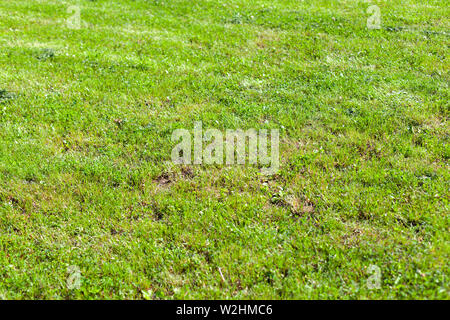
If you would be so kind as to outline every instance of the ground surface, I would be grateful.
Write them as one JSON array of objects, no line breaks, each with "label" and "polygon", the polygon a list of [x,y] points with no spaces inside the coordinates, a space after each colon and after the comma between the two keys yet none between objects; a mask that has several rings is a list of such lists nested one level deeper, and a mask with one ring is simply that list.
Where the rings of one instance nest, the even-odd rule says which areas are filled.
[{"label": "ground surface", "polygon": [[[146,298],[449,298],[449,90],[449,9],[447,1],[157,1],[131,0],[113,1],[2,0],[0,10],[0,298]],[[221,130],[237,128],[280,128],[281,168],[275,176],[263,177],[256,166],[174,166],[167,163],[174,145],[170,138],[174,128],[192,129],[195,121]],[[381,29],[369,30],[366,23],[376,11],[367,11],[370,6],[380,7]],[[80,7],[81,29],[76,28],[77,9],[74,4]]]}]

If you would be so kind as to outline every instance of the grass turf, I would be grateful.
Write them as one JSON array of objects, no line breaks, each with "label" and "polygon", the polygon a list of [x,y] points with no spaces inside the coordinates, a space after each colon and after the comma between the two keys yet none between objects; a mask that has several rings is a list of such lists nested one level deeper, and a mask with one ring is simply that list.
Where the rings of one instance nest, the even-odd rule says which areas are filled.
[{"label": "grass turf", "polygon": [[[362,299],[449,298],[449,124],[448,57],[450,8],[442,1],[336,1],[238,1],[151,1],[137,0],[107,1],[7,0],[0,3],[0,298],[80,299],[279,298]],[[281,129],[280,172],[266,178],[253,166],[178,166],[167,164],[172,149],[171,134],[177,128],[192,129],[195,121],[222,130],[237,128]],[[381,9],[381,29],[367,29],[368,8],[374,4]],[[67,22],[77,12],[67,9],[75,4],[80,7],[81,29],[69,29]],[[81,270],[80,287],[68,287],[72,265]],[[380,288],[370,289],[366,284],[374,276],[371,265],[381,271]]]}]

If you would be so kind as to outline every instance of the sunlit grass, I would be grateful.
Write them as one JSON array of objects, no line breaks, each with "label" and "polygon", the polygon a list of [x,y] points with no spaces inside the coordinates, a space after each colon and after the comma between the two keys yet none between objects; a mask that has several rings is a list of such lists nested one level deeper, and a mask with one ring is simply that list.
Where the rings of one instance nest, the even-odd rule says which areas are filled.
[{"label": "sunlit grass", "polygon": [[[367,29],[367,1],[107,1],[7,0],[0,4],[0,298],[104,298],[281,298],[285,299],[312,298],[449,298],[449,250],[449,156],[448,51],[449,9],[443,1],[372,1],[381,11],[381,29]],[[192,130],[195,121],[222,130],[239,128],[280,129],[280,172],[264,178],[255,166],[175,166],[168,163],[172,149],[171,134],[176,127]],[[366,286],[371,264],[381,269],[381,288],[371,290]],[[81,287],[72,289],[67,287],[68,266],[77,266],[81,273]],[[80,6],[81,29],[68,29],[71,5]]]}]

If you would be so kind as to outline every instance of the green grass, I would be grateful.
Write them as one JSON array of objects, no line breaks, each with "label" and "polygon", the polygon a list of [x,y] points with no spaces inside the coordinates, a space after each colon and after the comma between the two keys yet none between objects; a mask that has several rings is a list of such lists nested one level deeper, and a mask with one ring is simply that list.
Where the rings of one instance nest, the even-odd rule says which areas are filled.
[{"label": "green grass", "polygon": [[[0,1],[0,297],[10,299],[123,299],[235,298],[304,299],[426,299],[449,299],[449,93],[449,6],[443,0],[332,1],[147,0],[98,1],[12,0]],[[195,121],[222,130],[237,128],[280,129],[280,172],[264,178],[255,166],[170,166],[171,134],[177,128],[192,129]],[[366,25],[369,5],[381,7],[381,30],[369,30]],[[68,6],[80,5],[82,28],[77,30],[67,28]],[[371,290],[366,286],[372,264],[381,268],[381,288]],[[68,267],[77,266],[81,272],[81,287],[67,288]]]}]

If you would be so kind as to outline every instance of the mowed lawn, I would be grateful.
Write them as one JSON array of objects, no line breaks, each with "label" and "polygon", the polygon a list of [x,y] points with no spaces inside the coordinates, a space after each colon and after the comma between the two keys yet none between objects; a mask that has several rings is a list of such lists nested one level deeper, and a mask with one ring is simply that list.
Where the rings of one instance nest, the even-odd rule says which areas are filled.
[{"label": "mowed lawn", "polygon": [[[219,298],[310,299],[449,298],[450,231],[449,226],[449,4],[441,0],[342,1],[146,0],[1,0],[0,5],[0,298],[13,299],[142,299]],[[173,130],[183,128],[191,131],[196,121],[202,121],[204,128],[229,129],[280,129],[280,169],[276,175],[262,176],[257,165],[175,165],[170,162]],[[373,6],[380,9],[380,29],[368,29],[377,13]],[[80,28],[75,27],[79,8]]]}]

